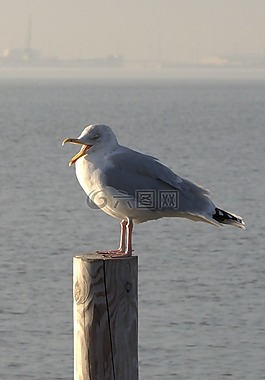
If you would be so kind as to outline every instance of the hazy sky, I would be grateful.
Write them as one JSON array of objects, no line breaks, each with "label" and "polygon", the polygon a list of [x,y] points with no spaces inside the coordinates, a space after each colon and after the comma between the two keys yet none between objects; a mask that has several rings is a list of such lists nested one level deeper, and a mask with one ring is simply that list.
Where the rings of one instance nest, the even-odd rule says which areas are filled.
[{"label": "hazy sky", "polygon": [[40,50],[43,56],[58,56],[62,58],[88,58],[99,57],[111,54],[122,54],[125,59],[163,59],[183,61],[193,61],[207,55],[213,55],[224,53],[265,53],[265,0],[74,0],[0,0],[0,52],[7,48],[24,47],[27,33],[28,16],[32,17],[32,48]]}]

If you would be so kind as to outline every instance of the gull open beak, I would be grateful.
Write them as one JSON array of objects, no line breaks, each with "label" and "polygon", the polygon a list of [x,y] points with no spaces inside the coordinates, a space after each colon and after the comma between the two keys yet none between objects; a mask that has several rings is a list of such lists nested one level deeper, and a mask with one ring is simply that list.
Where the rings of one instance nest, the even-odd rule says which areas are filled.
[{"label": "gull open beak", "polygon": [[75,138],[66,138],[62,143],[62,145],[66,145],[64,144],[69,143],[80,145],[82,145],[81,150],[70,160],[69,165],[70,166],[76,162],[79,158],[83,156],[87,153],[88,149],[92,147],[92,145],[87,144],[89,145],[83,144],[84,143],[80,140]]}]

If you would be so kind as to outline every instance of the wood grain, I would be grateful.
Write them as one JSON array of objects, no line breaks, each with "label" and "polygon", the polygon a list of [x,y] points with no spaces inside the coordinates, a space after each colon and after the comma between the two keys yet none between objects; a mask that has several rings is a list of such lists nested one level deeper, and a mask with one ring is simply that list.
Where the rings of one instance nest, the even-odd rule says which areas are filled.
[{"label": "wood grain", "polygon": [[74,257],[74,274],[73,279],[74,301],[74,366],[75,380],[138,380],[138,300],[137,296],[138,274],[138,260],[137,256],[115,259],[93,254]]}]

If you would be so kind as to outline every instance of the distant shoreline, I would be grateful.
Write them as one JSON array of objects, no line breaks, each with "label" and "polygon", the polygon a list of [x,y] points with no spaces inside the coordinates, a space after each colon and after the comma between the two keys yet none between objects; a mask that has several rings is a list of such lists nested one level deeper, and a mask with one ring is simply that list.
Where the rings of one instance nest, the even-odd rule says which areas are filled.
[{"label": "distant shoreline", "polygon": [[167,68],[148,68],[134,67],[130,68],[120,67],[98,67],[100,68],[85,67],[6,67],[0,66],[0,79],[75,79],[98,80],[117,80],[121,79],[136,80],[151,80],[155,79],[162,80],[245,80],[265,80],[265,68],[235,67],[189,67]]}]

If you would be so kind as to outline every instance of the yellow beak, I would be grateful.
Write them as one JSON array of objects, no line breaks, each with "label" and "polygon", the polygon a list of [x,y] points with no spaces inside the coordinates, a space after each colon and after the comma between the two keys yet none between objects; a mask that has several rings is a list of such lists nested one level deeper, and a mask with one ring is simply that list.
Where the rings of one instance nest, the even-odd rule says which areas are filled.
[{"label": "yellow beak", "polygon": [[82,147],[80,151],[70,160],[69,165],[70,166],[76,162],[79,158],[83,156],[87,153],[88,149],[92,147],[92,145],[88,145],[84,144],[83,143],[81,140],[74,138],[66,138],[62,143],[62,145],[66,145],[64,144],[69,143],[80,145],[82,145]]}]

